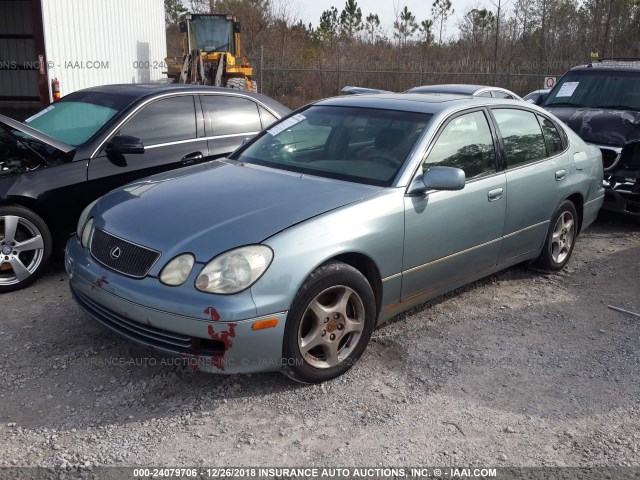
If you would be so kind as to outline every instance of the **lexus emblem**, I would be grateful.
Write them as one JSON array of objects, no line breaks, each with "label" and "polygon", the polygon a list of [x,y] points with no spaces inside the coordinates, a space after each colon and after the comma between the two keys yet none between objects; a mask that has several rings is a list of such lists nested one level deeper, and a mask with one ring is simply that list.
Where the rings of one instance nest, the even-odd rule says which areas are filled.
[{"label": "lexus emblem", "polygon": [[110,257],[115,260],[116,260],[120,257],[121,253],[122,253],[120,248],[117,246],[113,247],[112,247],[110,251]]}]

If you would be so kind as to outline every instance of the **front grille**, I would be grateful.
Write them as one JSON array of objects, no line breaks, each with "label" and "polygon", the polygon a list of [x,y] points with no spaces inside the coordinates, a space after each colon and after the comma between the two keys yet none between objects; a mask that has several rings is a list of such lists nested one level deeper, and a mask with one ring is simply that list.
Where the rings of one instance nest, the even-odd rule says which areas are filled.
[{"label": "front grille", "polygon": [[620,153],[614,150],[600,147],[602,155],[603,167],[605,171],[615,167],[619,160]]},{"label": "front grille", "polygon": [[99,229],[95,229],[92,236],[90,250],[93,257],[99,262],[105,266],[122,274],[136,278],[144,278],[148,272],[159,258],[161,254],[157,251],[132,243],[114,236]]},{"label": "front grille", "polygon": [[72,287],[71,291],[78,304],[88,313],[101,324],[118,334],[141,345],[154,347],[173,354],[192,355],[210,355],[214,356],[225,355],[225,346],[223,342],[202,339],[172,332],[151,326],[149,323],[145,325],[118,314],[111,310],[106,308]]}]

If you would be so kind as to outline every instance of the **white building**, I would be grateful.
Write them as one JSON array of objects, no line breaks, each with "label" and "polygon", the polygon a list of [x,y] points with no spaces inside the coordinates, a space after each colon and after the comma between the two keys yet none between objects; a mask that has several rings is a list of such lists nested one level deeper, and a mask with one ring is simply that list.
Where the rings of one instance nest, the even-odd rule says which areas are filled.
[{"label": "white building", "polygon": [[102,84],[153,82],[165,77],[166,38],[163,0],[2,0],[0,4],[0,104],[8,107],[46,105],[52,101],[52,80],[58,79],[62,96],[79,89]]}]

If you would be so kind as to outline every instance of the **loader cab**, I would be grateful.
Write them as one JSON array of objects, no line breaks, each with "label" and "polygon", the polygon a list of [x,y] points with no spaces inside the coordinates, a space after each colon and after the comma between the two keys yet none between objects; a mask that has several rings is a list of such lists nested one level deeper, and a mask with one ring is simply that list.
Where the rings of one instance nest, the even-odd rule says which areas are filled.
[{"label": "loader cab", "polygon": [[187,14],[182,22],[180,22],[180,29],[183,34],[186,34],[187,42],[187,52],[197,49],[204,53],[208,54],[216,52],[229,52],[235,57],[240,56],[239,35],[241,30],[240,25],[235,16],[223,14],[219,15],[191,14]]}]

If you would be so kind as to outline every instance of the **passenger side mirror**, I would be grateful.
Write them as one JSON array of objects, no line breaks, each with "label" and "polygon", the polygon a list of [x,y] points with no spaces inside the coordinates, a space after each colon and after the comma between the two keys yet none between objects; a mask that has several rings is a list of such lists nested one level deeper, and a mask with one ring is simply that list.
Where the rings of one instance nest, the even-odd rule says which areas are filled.
[{"label": "passenger side mirror", "polygon": [[464,171],[458,168],[439,166],[434,166],[424,172],[422,180],[426,189],[443,190],[452,191],[464,189],[466,179]]},{"label": "passenger side mirror", "polygon": [[546,99],[548,95],[548,93],[547,93],[540,95],[536,100],[534,105],[541,106]]},{"label": "passenger side mirror", "polygon": [[141,139],[135,137],[124,135],[117,135],[111,139],[111,140],[106,146],[106,153],[108,154],[141,154],[145,152],[145,148]]}]

